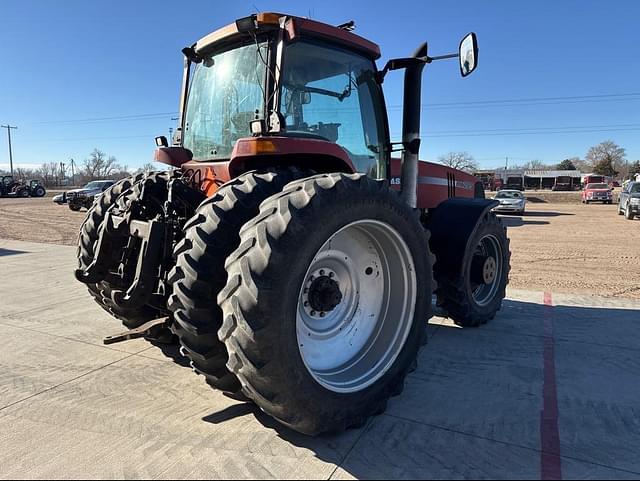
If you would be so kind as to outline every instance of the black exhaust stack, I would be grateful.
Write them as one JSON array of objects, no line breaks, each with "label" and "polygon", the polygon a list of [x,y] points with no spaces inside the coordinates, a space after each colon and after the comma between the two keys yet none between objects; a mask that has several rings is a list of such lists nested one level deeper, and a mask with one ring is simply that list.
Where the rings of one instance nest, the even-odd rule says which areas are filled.
[{"label": "black exhaust stack", "polygon": [[[406,68],[404,83],[403,114],[403,126],[402,141],[404,149],[402,157],[401,184],[401,196],[406,203],[414,209],[417,205],[417,184],[420,141],[421,111],[421,87],[422,73],[426,62],[416,62]],[[427,58],[428,46],[426,42],[414,52],[413,58]]]}]

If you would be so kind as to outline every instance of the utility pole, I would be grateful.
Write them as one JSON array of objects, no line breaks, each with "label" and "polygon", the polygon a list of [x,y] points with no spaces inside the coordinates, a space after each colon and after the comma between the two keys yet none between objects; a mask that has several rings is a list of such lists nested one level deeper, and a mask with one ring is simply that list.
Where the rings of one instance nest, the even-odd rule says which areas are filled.
[{"label": "utility pole", "polygon": [[9,155],[10,161],[10,168],[11,174],[13,177],[13,167],[12,152],[11,137],[10,133],[12,129],[17,129],[17,127],[15,126],[6,125],[2,125],[1,128],[5,128],[7,129],[8,139]]},{"label": "utility pole", "polygon": [[75,168],[75,162],[73,158],[70,159],[70,160],[72,176],[71,185],[75,185],[75,171],[74,166]]}]

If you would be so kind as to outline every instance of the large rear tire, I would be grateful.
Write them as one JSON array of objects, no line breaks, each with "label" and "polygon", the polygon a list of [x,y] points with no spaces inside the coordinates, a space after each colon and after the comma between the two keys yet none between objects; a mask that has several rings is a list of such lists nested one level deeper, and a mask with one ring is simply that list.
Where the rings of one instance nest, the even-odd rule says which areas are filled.
[{"label": "large rear tire", "polygon": [[484,215],[467,244],[471,248],[459,253],[462,263],[461,271],[452,272],[445,267],[439,267],[437,261],[435,271],[437,303],[457,325],[464,327],[478,327],[493,319],[502,306],[502,302],[505,297],[510,271],[510,259],[509,240],[506,233],[506,229],[496,215],[490,212]]},{"label": "large rear tire", "polygon": [[259,215],[242,228],[240,246],[227,260],[228,281],[218,298],[224,317],[219,339],[225,342],[229,356],[228,368],[241,380],[243,393],[274,418],[297,431],[311,435],[339,431],[363,425],[369,416],[383,412],[390,397],[402,391],[406,375],[415,364],[417,353],[426,336],[426,326],[430,313],[432,273],[427,234],[417,216],[386,183],[372,180],[363,175],[327,174],[291,183],[280,193],[266,200],[261,206]]},{"label": "large rear tire", "polygon": [[[165,189],[170,173],[166,172],[159,172],[148,174],[141,174],[119,181],[102,194],[89,210],[80,230],[77,251],[79,269],[86,269],[91,263],[95,256],[95,245],[98,240],[100,227],[105,217],[107,210],[118,203],[123,208],[139,195],[141,185],[145,182],[160,183]],[[158,309],[148,305],[132,309],[121,308],[109,302],[113,289],[119,287],[107,280],[98,283],[87,285],[89,291],[98,305],[122,322],[125,327],[133,329],[150,320],[160,317],[161,313]],[[119,252],[113,252],[113,262],[117,264]]]},{"label": "large rear tire", "polygon": [[185,355],[190,359],[193,369],[204,376],[211,386],[226,392],[235,393],[240,390],[240,385],[235,375],[226,368],[228,358],[226,348],[217,335],[222,323],[222,312],[217,303],[217,295],[226,284],[227,276],[224,264],[226,259],[240,244],[239,232],[241,227],[258,214],[260,203],[283,189],[286,184],[303,176],[302,172],[296,169],[289,169],[263,173],[249,172],[238,177],[222,186],[215,195],[202,203],[194,216],[185,226],[185,237],[175,248],[176,265],[168,277],[174,289],[168,304],[174,318],[172,330],[179,339]]}]

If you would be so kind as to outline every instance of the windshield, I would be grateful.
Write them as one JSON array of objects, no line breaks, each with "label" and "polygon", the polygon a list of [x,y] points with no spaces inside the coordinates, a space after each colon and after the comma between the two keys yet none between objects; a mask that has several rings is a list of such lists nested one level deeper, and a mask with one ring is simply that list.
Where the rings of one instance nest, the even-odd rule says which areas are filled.
[{"label": "windshield", "polygon": [[252,44],[224,52],[211,55],[197,65],[190,88],[186,113],[183,146],[192,151],[196,160],[211,160],[229,158],[237,139],[251,135],[249,122],[258,116],[263,118],[264,91],[267,51],[267,42]]},{"label": "windshield", "polygon": [[496,196],[496,198],[501,199],[519,199],[523,198],[523,196],[520,192],[500,191]]},{"label": "windshield", "polygon": [[631,186],[629,192],[632,193],[640,193],[640,183],[636,183]]},{"label": "windshield", "polygon": [[110,185],[108,183],[100,182],[91,182],[84,186],[86,187],[83,188],[90,190],[94,190],[101,189],[103,186],[108,185]]},{"label": "windshield", "polygon": [[598,183],[600,184],[589,184],[587,185],[587,189],[593,190],[594,189],[609,189],[608,185],[603,183]]},{"label": "windshield", "polygon": [[371,60],[351,52],[331,46],[302,41],[298,41],[287,46],[283,62],[284,68],[280,109],[286,120],[287,135],[323,140],[336,143],[346,150],[357,171],[376,177],[384,177],[382,157],[385,151],[384,116],[378,84],[375,79],[375,65]]}]

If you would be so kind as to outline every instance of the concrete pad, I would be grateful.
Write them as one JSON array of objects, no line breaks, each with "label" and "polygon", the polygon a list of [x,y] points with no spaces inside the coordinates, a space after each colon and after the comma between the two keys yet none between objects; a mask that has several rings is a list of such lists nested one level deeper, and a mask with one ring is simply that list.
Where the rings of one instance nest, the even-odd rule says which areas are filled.
[{"label": "concrete pad", "polygon": [[567,342],[556,344],[556,369],[558,389],[558,406],[560,410],[559,426],[562,455],[582,459],[587,459],[596,463],[640,473],[640,351]]},{"label": "concrete pad", "polygon": [[332,478],[333,479],[535,479],[539,477],[539,455],[536,451],[487,440],[413,422],[386,415],[382,415],[374,420]]},{"label": "concrete pad", "polygon": [[0,324],[0,336],[3,340],[3,348],[0,352],[0,409],[60,384],[71,380],[126,357],[126,354],[49,336]]},{"label": "concrete pad", "polygon": [[392,399],[388,407],[388,413],[402,418],[536,449],[540,446],[539,428],[540,418],[542,383],[541,367],[542,343],[539,338],[529,336],[501,335],[477,329],[472,330],[450,329],[443,327],[420,356],[417,370],[410,377],[401,396]]},{"label": "concrete pad", "polygon": [[301,478],[406,477],[540,478],[540,422],[543,398],[545,324],[552,324],[558,398],[561,465],[565,478],[636,478],[640,476],[639,438],[640,340],[636,323],[640,322],[640,303],[635,301],[552,294],[555,307],[543,306],[543,293],[510,289],[502,310],[490,324],[477,329],[457,329],[450,320],[433,317],[428,326],[430,342],[420,354],[418,368],[408,378],[403,394],[391,400],[385,415],[371,419],[366,428],[333,437],[313,439],[288,431],[254,408],[231,400],[209,388],[202,379],[172,360],[178,356],[175,348],[160,349],[140,340],[108,347],[100,345],[103,336],[121,331],[120,323],[102,310],[73,278],[75,248],[0,240],[0,266],[16,280],[0,284],[0,334],[4,340],[0,364],[0,478]]},{"label": "concrete pad", "polygon": [[227,478],[327,478],[351,448],[360,433],[353,431],[337,437],[311,439],[279,427],[252,407],[234,402],[209,387],[189,370],[176,365],[134,356],[38,396],[25,403],[0,411],[0,445],[5,446],[0,455],[3,477],[50,478],[115,478],[119,477],[138,478],[214,477]]},{"label": "concrete pad", "polygon": [[[99,307],[86,291],[82,296],[40,308],[36,308],[16,313],[11,313],[0,319],[0,323],[32,330],[42,333],[99,346],[103,346],[102,340],[107,336],[126,331],[121,322]],[[150,344],[144,340],[139,339],[108,346],[108,348],[118,351],[132,353],[137,353],[149,348]]]}]

